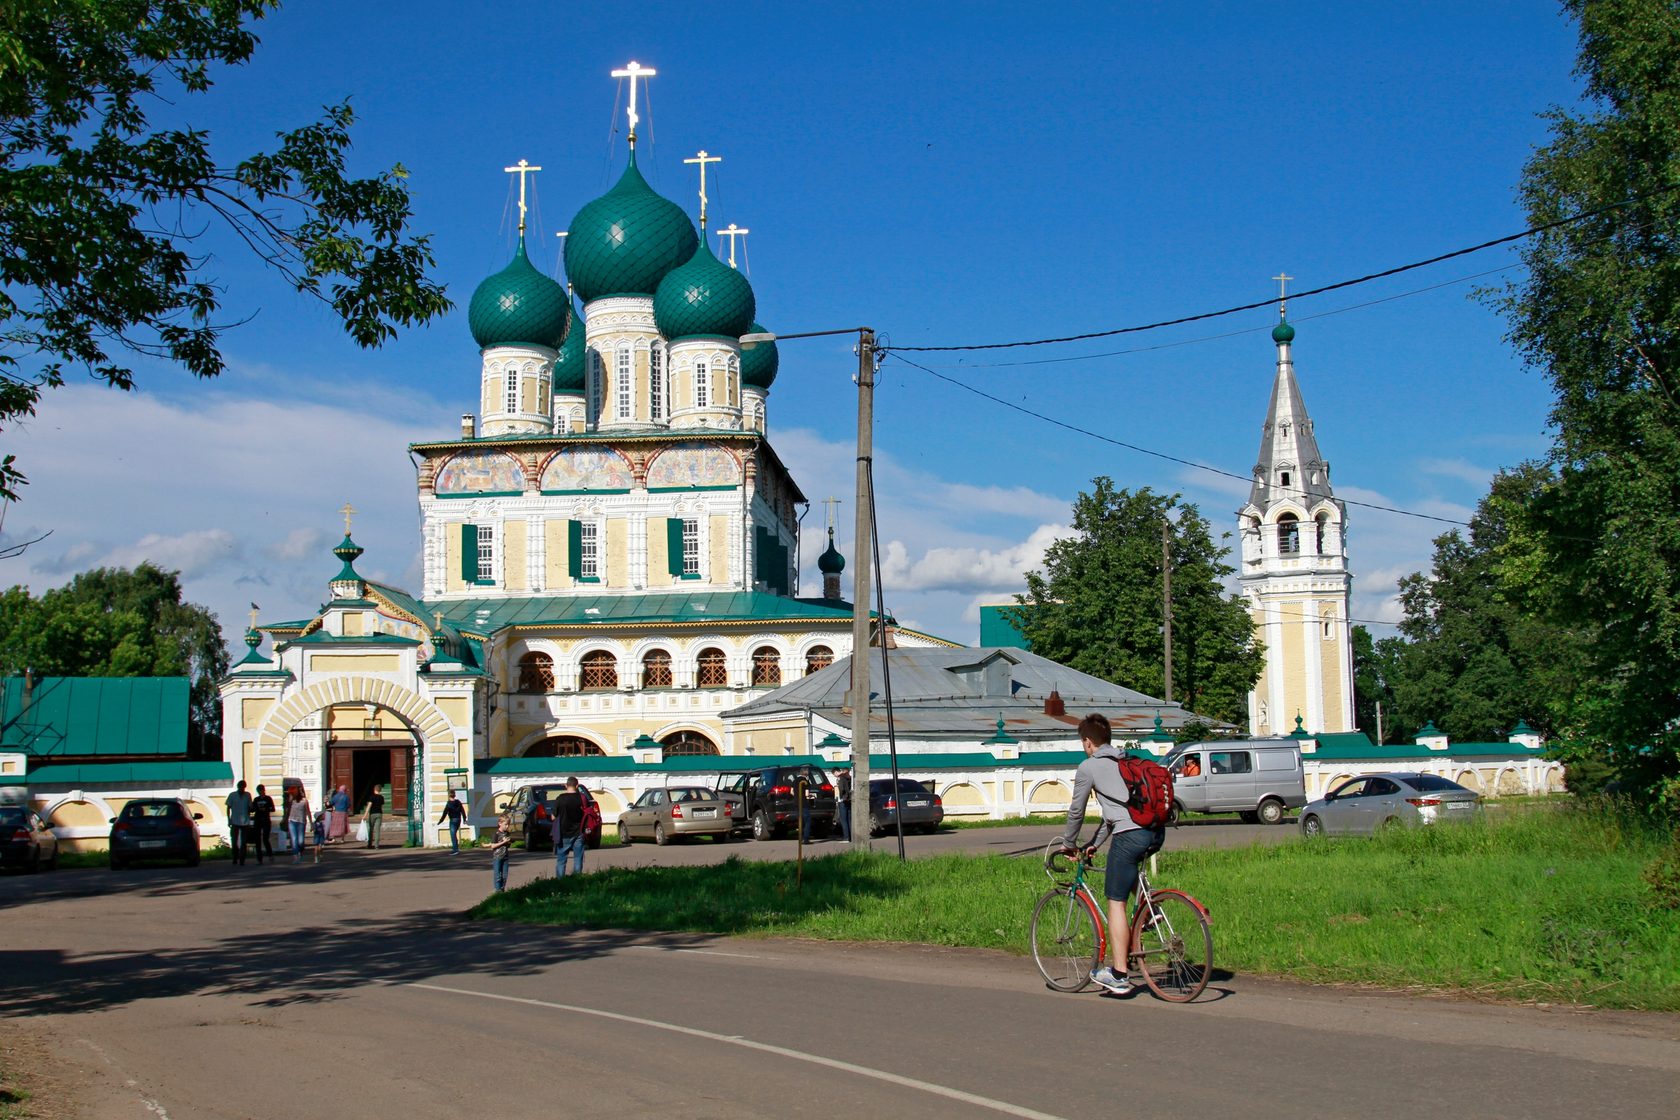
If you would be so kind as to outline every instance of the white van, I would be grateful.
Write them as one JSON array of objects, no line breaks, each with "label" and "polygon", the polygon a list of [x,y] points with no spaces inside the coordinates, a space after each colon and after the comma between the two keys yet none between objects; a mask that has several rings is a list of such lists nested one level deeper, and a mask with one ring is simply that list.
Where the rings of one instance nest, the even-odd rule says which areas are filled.
[{"label": "white van", "polygon": [[1169,753],[1163,763],[1174,773],[1174,824],[1183,812],[1215,813],[1236,812],[1248,823],[1282,823],[1287,809],[1303,807],[1307,802],[1299,742],[1291,738],[1217,740],[1179,745]]}]

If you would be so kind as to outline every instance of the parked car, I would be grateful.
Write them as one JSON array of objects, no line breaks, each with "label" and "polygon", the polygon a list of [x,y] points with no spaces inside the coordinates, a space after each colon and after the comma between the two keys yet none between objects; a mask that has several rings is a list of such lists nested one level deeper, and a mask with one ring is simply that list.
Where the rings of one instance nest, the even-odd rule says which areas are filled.
[{"label": "parked car", "polygon": [[1283,823],[1287,809],[1303,807],[1307,800],[1299,742],[1291,738],[1279,738],[1208,741],[1181,745],[1170,751],[1163,762],[1173,774],[1174,792],[1172,824],[1185,812],[1212,813],[1237,812],[1244,821],[1271,824]]},{"label": "parked car", "polygon": [[128,801],[117,817],[110,818],[112,826],[109,842],[110,867],[115,871],[139,860],[183,859],[189,867],[200,863],[200,834],[196,823],[203,815],[189,812],[185,803],[179,799],[145,798]]},{"label": "parked car", "polygon": [[749,824],[755,839],[767,840],[785,835],[799,827],[798,791],[803,787],[806,809],[811,818],[810,836],[828,836],[833,823],[835,810],[834,788],[825,772],[815,765],[768,767],[735,775],[718,789],[727,799],[740,802],[742,819]]},{"label": "parked car", "polygon": [[921,783],[910,779],[899,778],[895,792],[892,778],[871,780],[869,822],[871,834],[876,836],[895,831],[900,820],[906,831],[935,832],[943,822],[944,814],[942,799]]},{"label": "parked car", "polygon": [[1395,825],[1430,825],[1444,820],[1473,820],[1480,812],[1480,795],[1457,783],[1435,775],[1399,771],[1352,778],[1303,808],[1300,823],[1304,835],[1369,835],[1385,827]]},{"label": "parked car", "polygon": [[0,805],[0,867],[20,867],[31,873],[37,872],[43,864],[54,870],[58,864],[58,839],[44,820],[33,809],[19,805]]},{"label": "parked car", "polygon": [[[566,790],[563,784],[549,785],[530,785],[518,787],[504,811],[510,816],[510,830],[516,837],[523,836],[527,850],[533,851],[552,848],[553,800]],[[598,820],[585,830],[585,845],[587,849],[598,849],[601,843],[602,829]],[[587,802],[594,800],[588,791],[580,788],[580,792]]]},{"label": "parked car", "polygon": [[706,834],[719,842],[728,840],[735,826],[731,801],[720,796],[714,790],[697,786],[649,789],[619,815],[617,826],[620,842],[627,845],[639,836],[651,838],[656,844],[665,845],[675,839]]}]

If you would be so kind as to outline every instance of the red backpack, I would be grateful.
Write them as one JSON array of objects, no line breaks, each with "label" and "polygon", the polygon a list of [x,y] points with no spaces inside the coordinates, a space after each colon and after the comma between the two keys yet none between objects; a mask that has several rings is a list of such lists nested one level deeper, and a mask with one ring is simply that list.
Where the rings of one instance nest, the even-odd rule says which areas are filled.
[{"label": "red backpack", "polygon": [[1173,787],[1172,774],[1167,768],[1152,760],[1126,755],[1117,760],[1120,773],[1128,791],[1127,809],[1134,823],[1145,829],[1160,829],[1169,822],[1173,803]]},{"label": "red backpack", "polygon": [[600,830],[602,823],[602,813],[600,807],[591,794],[580,788],[583,809],[582,824],[582,833],[586,836]]}]

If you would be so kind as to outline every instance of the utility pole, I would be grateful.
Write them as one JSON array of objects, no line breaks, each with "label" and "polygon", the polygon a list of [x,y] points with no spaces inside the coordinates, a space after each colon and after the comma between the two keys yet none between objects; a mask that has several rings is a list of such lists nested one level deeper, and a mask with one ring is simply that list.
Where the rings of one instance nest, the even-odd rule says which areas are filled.
[{"label": "utility pole", "polygon": [[1171,586],[1170,523],[1163,519],[1162,528],[1163,589],[1164,681],[1164,699],[1170,704],[1173,700],[1173,666],[1172,633],[1173,620]]},{"label": "utility pole", "polygon": [[853,626],[851,681],[853,778],[850,833],[855,844],[869,838],[870,662],[870,577],[873,535],[872,512],[869,491],[871,465],[875,334],[870,328],[859,329],[858,400],[854,559]]},{"label": "utility pole", "polygon": [[1377,738],[1376,742],[1380,747],[1384,742],[1383,717],[1382,703],[1378,701],[1376,707]]}]

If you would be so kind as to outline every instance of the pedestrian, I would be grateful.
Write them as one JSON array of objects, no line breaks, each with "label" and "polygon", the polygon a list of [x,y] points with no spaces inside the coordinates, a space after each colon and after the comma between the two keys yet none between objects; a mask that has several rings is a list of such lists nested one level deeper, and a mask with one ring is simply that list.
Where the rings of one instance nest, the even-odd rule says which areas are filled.
[{"label": "pedestrian", "polygon": [[341,785],[328,796],[326,808],[331,811],[328,819],[327,837],[329,842],[336,843],[342,841],[348,833],[348,819],[351,802],[347,786]]},{"label": "pedestrian", "polygon": [[456,790],[449,790],[448,798],[438,823],[448,823],[452,854],[459,854],[459,831],[464,822],[465,814],[464,806],[458,801]]},{"label": "pedestrian", "polygon": [[513,840],[511,830],[511,822],[507,814],[498,817],[498,827],[492,847],[493,889],[497,892],[503,891],[507,884],[510,851]]},{"label": "pedestrian", "polygon": [[378,850],[385,800],[379,786],[375,785],[369,797],[364,818],[368,835],[366,847]]},{"label": "pedestrian", "polygon": [[246,787],[247,783],[241,779],[226,800],[226,810],[229,827],[233,861],[234,865],[244,865],[246,861],[247,834],[252,822],[251,808],[252,798]]},{"label": "pedestrian", "polygon": [[555,855],[555,878],[561,878],[568,874],[568,855],[575,864],[575,869],[569,873],[582,874],[585,848],[584,804],[577,777],[569,776],[566,780],[566,789],[554,799],[551,833]]},{"label": "pedestrian", "polygon": [[844,842],[851,842],[851,804],[853,787],[851,770],[841,770],[836,785],[836,798],[835,817]]},{"label": "pedestrian", "polygon": [[301,787],[296,787],[285,792],[290,799],[285,819],[286,819],[289,840],[292,850],[294,864],[301,863],[305,844],[305,832],[312,818],[311,807]]},{"label": "pedestrian", "polygon": [[264,785],[260,784],[256,788],[256,795],[251,802],[252,830],[252,838],[257,861],[261,865],[264,861],[265,852],[271,861],[274,855],[272,844],[272,818],[275,808],[273,800],[266,793]]},{"label": "pedestrian", "polygon": [[327,835],[330,824],[331,811],[324,808],[315,814],[313,821],[313,836],[314,862],[319,863],[323,847],[328,839]]}]

